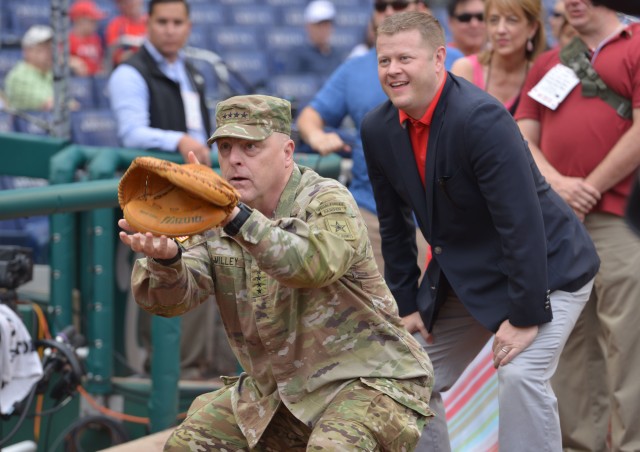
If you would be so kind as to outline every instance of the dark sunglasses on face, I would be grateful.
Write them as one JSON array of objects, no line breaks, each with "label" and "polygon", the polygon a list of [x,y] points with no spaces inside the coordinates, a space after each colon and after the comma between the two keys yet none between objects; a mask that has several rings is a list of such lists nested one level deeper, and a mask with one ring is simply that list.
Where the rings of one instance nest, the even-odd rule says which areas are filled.
[{"label": "dark sunglasses on face", "polygon": [[377,12],[384,12],[389,5],[394,11],[401,11],[407,8],[410,4],[415,2],[405,1],[392,1],[390,2],[375,2],[374,7]]},{"label": "dark sunglasses on face", "polygon": [[479,22],[483,22],[484,18],[484,14],[482,13],[464,13],[454,16],[457,21],[464,23],[469,23],[474,18],[478,20]]}]

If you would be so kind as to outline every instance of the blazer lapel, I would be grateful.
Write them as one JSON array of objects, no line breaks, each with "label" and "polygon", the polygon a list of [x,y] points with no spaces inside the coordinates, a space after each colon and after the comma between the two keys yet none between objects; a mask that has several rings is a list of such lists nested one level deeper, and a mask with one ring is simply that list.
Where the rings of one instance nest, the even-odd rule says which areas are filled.
[{"label": "blazer lapel", "polygon": [[428,222],[428,237],[432,236],[432,232],[431,228],[433,224],[432,220],[433,205],[435,194],[437,188],[436,171],[436,163],[438,160],[438,152],[447,153],[446,149],[440,150],[438,144],[441,129],[444,123],[446,108],[447,104],[446,99],[451,87],[451,79],[447,76],[443,90],[433,115],[430,127],[427,149],[425,176],[426,194],[425,199]]},{"label": "blazer lapel", "polygon": [[406,186],[414,212],[420,225],[425,228],[428,224],[427,207],[425,196],[425,192],[417,167],[408,132],[399,122],[398,110],[395,108],[391,108],[386,119],[387,127],[391,152],[395,160],[397,167],[397,172],[398,177]]}]

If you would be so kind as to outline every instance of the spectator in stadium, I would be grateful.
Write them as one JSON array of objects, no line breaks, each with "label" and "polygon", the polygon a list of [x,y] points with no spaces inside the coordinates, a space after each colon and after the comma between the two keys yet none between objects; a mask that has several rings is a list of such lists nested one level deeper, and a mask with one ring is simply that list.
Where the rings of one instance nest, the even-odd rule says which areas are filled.
[{"label": "spectator in stadium", "polygon": [[[148,9],[147,37],[141,49],[115,68],[109,79],[107,87],[112,110],[116,118],[119,138],[124,147],[179,152],[186,162],[189,151],[193,151],[201,163],[211,166],[211,148],[206,144],[210,131],[209,115],[204,100],[204,79],[184,57],[182,50],[188,39],[191,28],[188,2],[184,0],[151,0]],[[214,303],[206,303],[183,318],[183,330],[188,331],[202,331],[191,338],[183,335],[181,345],[181,363],[183,378],[200,378],[207,371],[210,345],[214,340],[213,321]],[[142,316],[142,331],[145,338],[148,317]]]},{"label": "spectator in stadium", "polygon": [[479,53],[484,48],[486,41],[486,29],[484,19],[484,0],[451,0],[448,5],[449,21],[449,28],[451,33],[452,39],[449,45],[458,49],[466,56]]},{"label": "spectator in stadium", "polygon": [[[597,252],[583,225],[541,175],[513,118],[494,97],[444,70],[445,38],[441,25],[430,16],[407,11],[387,18],[378,28],[376,47],[380,82],[389,100],[370,112],[362,121],[362,142],[378,208],[385,261],[385,278],[397,302],[404,326],[421,338],[434,366],[435,381],[431,404],[437,416],[425,429],[418,450],[449,451],[447,424],[440,394],[452,386],[493,333],[493,361],[499,380],[499,450],[519,452],[562,451],[562,446],[556,399],[549,381],[556,368],[562,348],[590,294],[599,263]],[[415,264],[415,244],[407,238],[413,235],[415,226],[412,213],[417,217],[421,230],[433,248],[433,257],[422,280]]]},{"label": "spectator in stadium", "polygon": [[314,0],[305,7],[304,17],[307,40],[304,46],[300,46],[293,48],[288,58],[289,73],[296,74],[314,74],[326,79],[343,61],[346,55],[331,44],[331,39],[334,29],[334,22],[336,14],[336,10],[332,2],[327,0]]},{"label": "spectator in stadium", "polygon": [[21,43],[23,54],[23,60],[17,63],[6,76],[4,85],[8,104],[12,109],[27,111],[49,111],[53,108],[54,98],[52,69],[53,65],[53,29],[46,25],[34,25],[25,32],[22,38]]},{"label": "spectator in stadium", "polygon": [[[564,450],[625,451],[640,451],[640,338],[638,326],[640,322],[640,280],[638,273],[640,258],[640,240],[625,223],[624,216],[635,174],[640,166],[640,24],[623,24],[616,12],[589,0],[564,0],[567,19],[578,33],[578,39],[563,48],[555,48],[539,56],[530,70],[523,91],[531,94],[523,96],[515,117],[543,175],[583,222],[595,244],[602,263],[590,298],[568,340],[552,383],[558,398]],[[592,76],[575,85],[562,86],[563,75],[559,71],[561,60],[579,68],[579,73],[599,75],[598,95],[592,95]],[[630,7],[637,2],[624,2]]]},{"label": "spectator in stadium", "polygon": [[152,149],[181,153],[186,162],[188,151],[193,151],[203,164],[211,165],[211,148],[206,144],[210,129],[209,113],[205,103],[204,78],[186,59],[182,51],[188,39],[191,29],[188,3],[184,0],[150,0],[148,13],[147,36],[142,48],[114,70],[109,79],[107,88],[112,108],[118,124],[118,136],[125,147]]},{"label": "spectator in stadium", "polygon": [[495,97],[514,115],[521,95],[521,90],[530,66],[537,55],[546,49],[545,31],[542,21],[542,6],[540,0],[485,0],[485,8],[486,26],[490,45],[479,54],[470,55],[456,61],[453,65],[451,72],[466,79]]},{"label": "spectator in stadium", "polygon": [[[360,124],[365,114],[386,99],[377,77],[377,62],[375,49],[371,49],[365,55],[348,59],[334,72],[314,98],[301,112],[297,121],[297,127],[301,137],[312,150],[322,155],[335,152],[348,153],[352,159],[351,179],[349,188],[354,197],[367,224],[367,228],[378,267],[383,274],[384,263],[380,249],[379,227],[371,184],[369,180],[359,135]],[[401,11],[415,11],[430,12],[427,1],[376,0],[374,4],[373,20],[376,28],[387,17]],[[347,116],[355,123],[356,136],[346,136],[338,129]],[[419,243],[419,258],[424,264],[427,254],[427,244],[422,239]],[[462,54],[453,49],[447,67]],[[419,235],[417,240],[421,240],[423,236]]]},{"label": "spectator in stadium", "polygon": [[104,49],[102,40],[98,33],[98,22],[105,17],[105,13],[99,9],[95,3],[91,0],[77,0],[71,6],[69,10],[69,14],[72,24],[69,36],[70,58],[70,66],[74,75],[81,76],[94,76],[102,71],[104,54]]},{"label": "spectator in stadium", "polygon": [[105,40],[107,48],[107,54],[111,57],[109,62],[113,68],[137,51],[142,44],[146,34],[147,16],[144,10],[144,0],[116,0],[120,14],[112,18],[108,23],[105,32]]}]

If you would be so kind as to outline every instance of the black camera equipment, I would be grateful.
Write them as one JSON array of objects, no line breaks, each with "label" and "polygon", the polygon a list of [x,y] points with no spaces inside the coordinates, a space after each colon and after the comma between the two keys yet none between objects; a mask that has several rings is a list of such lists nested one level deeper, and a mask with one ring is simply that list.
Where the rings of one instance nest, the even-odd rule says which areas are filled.
[{"label": "black camera equipment", "polygon": [[4,303],[16,311],[16,296],[15,289],[23,284],[30,281],[33,276],[33,250],[30,248],[9,245],[7,246],[0,246],[0,303]]},{"label": "black camera equipment", "polygon": [[[70,325],[65,328],[56,335],[54,339],[45,339],[32,341],[36,349],[44,348],[43,357],[43,374],[26,398],[15,404],[15,409],[9,416],[3,415],[3,419],[17,414],[19,418],[11,433],[0,439],[0,451],[17,432],[26,419],[36,394],[44,394],[48,392],[50,397],[56,401],[56,405],[47,412],[43,412],[38,415],[50,415],[62,408],[75,395],[85,373],[80,357],[85,354],[82,350],[85,345],[85,338],[77,332],[74,326]],[[58,376],[50,390],[49,387],[54,375]]]}]

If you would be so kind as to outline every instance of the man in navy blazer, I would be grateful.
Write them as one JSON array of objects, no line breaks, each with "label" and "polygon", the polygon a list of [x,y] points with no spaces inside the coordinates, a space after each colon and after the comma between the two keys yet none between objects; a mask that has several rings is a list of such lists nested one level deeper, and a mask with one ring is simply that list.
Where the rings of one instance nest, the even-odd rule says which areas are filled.
[{"label": "man in navy blazer", "polygon": [[[499,440],[501,451],[561,451],[561,437],[555,396],[549,384],[565,342],[589,295],[600,262],[587,232],[573,212],[541,176],[513,118],[497,100],[466,81],[447,73],[444,68],[445,50],[444,34],[438,20],[424,13],[406,12],[389,17],[379,26],[376,46],[380,84],[390,100],[370,112],[363,121],[361,132],[364,151],[378,209],[386,279],[398,303],[404,326],[412,333],[420,333],[435,368],[435,384],[430,405],[439,415],[426,429],[418,449],[450,450],[440,392],[448,389],[495,332],[492,350],[500,384]],[[433,257],[421,282],[416,259],[414,215],[423,234],[432,247]]]}]

